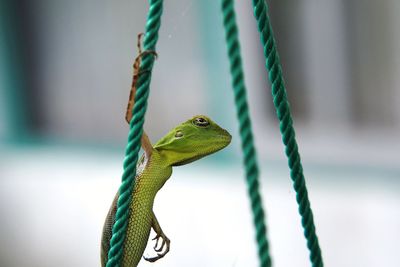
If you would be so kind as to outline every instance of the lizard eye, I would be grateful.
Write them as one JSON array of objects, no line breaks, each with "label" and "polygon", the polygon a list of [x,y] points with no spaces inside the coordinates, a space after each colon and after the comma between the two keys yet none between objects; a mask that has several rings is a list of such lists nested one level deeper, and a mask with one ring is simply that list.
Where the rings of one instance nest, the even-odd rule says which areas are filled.
[{"label": "lizard eye", "polygon": [[198,117],[193,120],[193,124],[200,127],[207,127],[209,125],[209,121],[206,119],[202,117]]},{"label": "lizard eye", "polygon": [[183,132],[179,130],[179,131],[176,132],[175,135],[176,138],[182,138],[183,136]]}]

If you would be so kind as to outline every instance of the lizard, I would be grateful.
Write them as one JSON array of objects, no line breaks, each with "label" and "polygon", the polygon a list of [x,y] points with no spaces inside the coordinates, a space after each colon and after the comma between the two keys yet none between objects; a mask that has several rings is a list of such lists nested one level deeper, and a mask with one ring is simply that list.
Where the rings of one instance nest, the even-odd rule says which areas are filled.
[{"label": "lizard", "polygon": [[[156,236],[152,239],[156,242],[154,249],[158,255],[151,257],[142,257],[147,261],[154,262],[164,257],[170,251],[170,240],[164,233],[153,211],[153,205],[157,193],[171,176],[173,167],[187,164],[216,152],[229,145],[231,141],[231,134],[205,115],[197,115],[179,125],[170,131],[153,146],[144,131],[141,140],[141,145],[144,152],[137,164],[137,169],[134,188],[132,194],[132,201],[129,208],[129,216],[126,236],[124,240],[122,257],[120,267],[137,267],[147,245],[151,230],[155,230]],[[107,263],[113,224],[114,224],[119,194],[117,193],[107,215],[103,228],[101,244],[101,265],[105,267]],[[130,121],[134,100],[136,86],[133,82],[125,120]],[[141,73],[135,68],[134,79]],[[139,46],[139,58],[142,53]]]}]

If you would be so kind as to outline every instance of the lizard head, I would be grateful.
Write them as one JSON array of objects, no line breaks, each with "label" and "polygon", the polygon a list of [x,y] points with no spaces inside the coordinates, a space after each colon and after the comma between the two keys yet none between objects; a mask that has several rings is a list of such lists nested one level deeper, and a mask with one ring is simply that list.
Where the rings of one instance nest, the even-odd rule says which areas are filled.
[{"label": "lizard head", "polygon": [[166,157],[171,166],[177,166],[186,164],[218,151],[230,144],[231,140],[231,135],[224,129],[218,125],[209,118],[203,115],[199,115],[181,124],[172,130],[165,136],[155,144],[154,148]]}]

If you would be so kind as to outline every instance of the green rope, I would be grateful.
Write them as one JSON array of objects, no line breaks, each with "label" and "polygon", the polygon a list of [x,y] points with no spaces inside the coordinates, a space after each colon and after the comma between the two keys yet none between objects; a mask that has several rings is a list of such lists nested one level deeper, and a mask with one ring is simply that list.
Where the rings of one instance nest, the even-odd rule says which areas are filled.
[{"label": "green rope", "polygon": [[264,214],[261,197],[259,190],[259,174],[256,153],[253,141],[253,137],[245,86],[244,77],[241,60],[240,47],[238,39],[238,32],[236,22],[233,0],[222,0],[223,21],[224,25],[230,65],[230,69],[232,77],[232,82],[235,99],[237,113],[239,124],[242,147],[244,155],[244,163],[245,167],[248,192],[250,198],[253,215],[253,221],[256,231],[256,237],[258,248],[258,253],[260,260],[260,267],[271,267],[271,259],[269,253],[269,247],[266,235],[266,226],[264,222]]},{"label": "green rope", "polygon": [[[123,243],[125,238],[129,215],[129,207],[132,200],[132,192],[135,184],[136,166],[141,143],[140,141],[143,131],[144,118],[147,107],[147,101],[149,94],[149,87],[151,79],[151,73],[154,63],[154,56],[146,53],[143,57],[140,69],[145,70],[140,76],[138,80],[132,119],[130,123],[130,130],[128,136],[128,143],[125,152],[125,157],[123,165],[124,171],[122,177],[122,182],[119,191],[119,195],[116,216],[116,220],[113,226],[108,257],[107,267],[119,266],[123,252]],[[144,40],[144,51],[148,50],[155,51],[158,38],[158,32],[161,22],[162,8],[163,0],[150,0],[146,26],[146,32]]]},{"label": "green rope", "polygon": [[285,151],[288,158],[288,164],[290,168],[290,176],[293,181],[296,194],[296,199],[299,206],[299,212],[302,218],[301,222],[304,229],[304,234],[307,240],[307,246],[310,252],[310,259],[313,267],[323,267],[323,262],[318,240],[315,230],[312,211],[311,209],[301,163],[297,143],[295,139],[295,133],[294,128],[283,77],[282,70],[271,25],[267,13],[268,8],[265,0],[253,0],[254,13],[258,26],[266,60],[266,67],[268,71],[269,79],[271,83],[273,100],[274,104],[280,124],[280,130],[282,135],[282,139],[285,146]]}]

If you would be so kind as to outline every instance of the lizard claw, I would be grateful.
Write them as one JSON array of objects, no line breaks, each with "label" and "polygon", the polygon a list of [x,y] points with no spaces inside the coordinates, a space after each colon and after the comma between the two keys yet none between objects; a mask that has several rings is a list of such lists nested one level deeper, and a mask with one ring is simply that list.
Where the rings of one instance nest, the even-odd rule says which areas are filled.
[{"label": "lizard claw", "polygon": [[156,252],[161,252],[163,249],[166,243],[167,242],[163,239],[162,243],[160,247],[160,248],[157,249],[155,245],[154,249]]},{"label": "lizard claw", "polygon": [[[166,255],[169,252],[170,248],[170,240],[162,233],[163,234],[158,234],[151,240],[156,240],[156,243],[154,247],[153,247],[156,252],[157,252],[157,256],[152,257],[148,257],[144,256],[143,257],[146,261],[153,262],[154,262],[160,259]],[[162,242],[160,247],[158,248],[157,249],[160,238],[162,238]],[[164,252],[160,252],[164,249],[165,246],[165,248]]]}]

